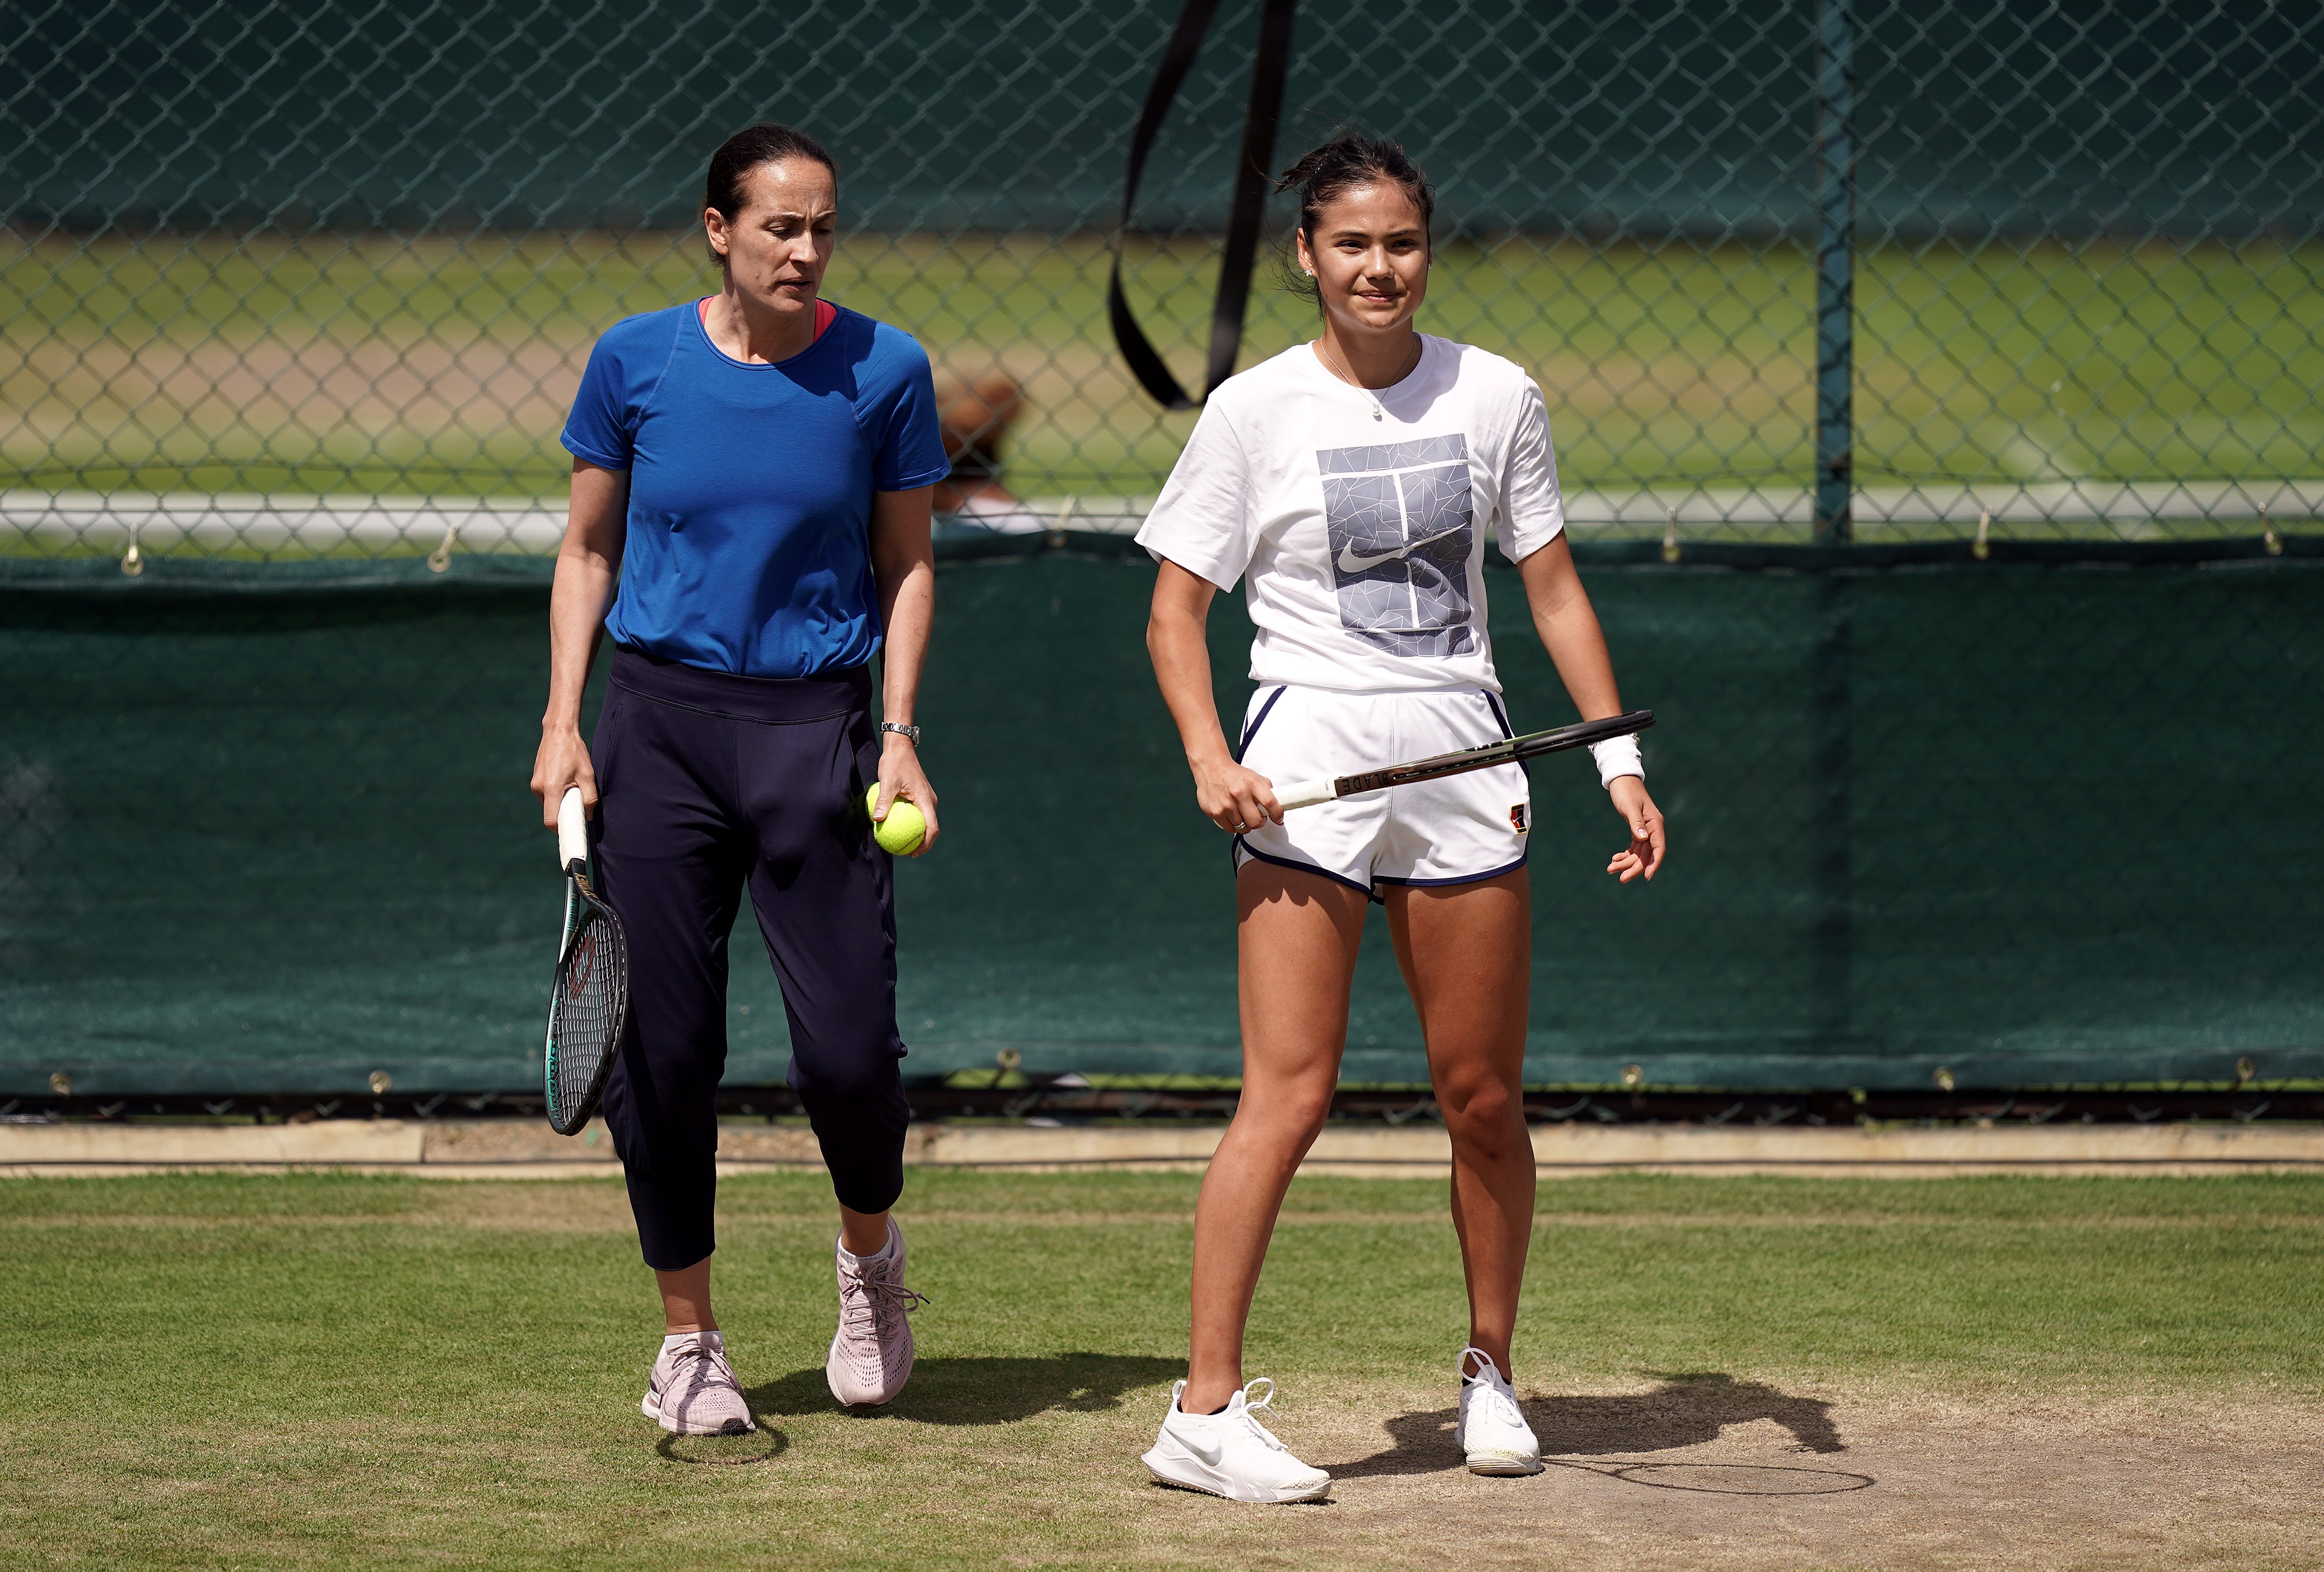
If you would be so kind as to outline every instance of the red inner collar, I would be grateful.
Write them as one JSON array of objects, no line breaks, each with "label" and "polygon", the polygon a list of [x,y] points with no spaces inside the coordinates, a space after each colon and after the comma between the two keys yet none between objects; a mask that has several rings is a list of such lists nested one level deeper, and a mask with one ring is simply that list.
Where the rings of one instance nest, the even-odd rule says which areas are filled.
[{"label": "red inner collar", "polygon": [[[827,300],[818,298],[815,303],[814,335],[811,344],[818,340],[836,319],[837,308]],[[712,297],[706,297],[697,301],[697,317],[706,330],[706,310]]]}]

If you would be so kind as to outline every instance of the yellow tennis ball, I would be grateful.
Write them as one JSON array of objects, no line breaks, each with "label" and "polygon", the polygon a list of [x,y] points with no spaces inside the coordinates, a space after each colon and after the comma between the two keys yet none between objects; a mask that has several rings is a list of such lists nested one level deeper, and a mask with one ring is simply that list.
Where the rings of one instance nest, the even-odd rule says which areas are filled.
[{"label": "yellow tennis ball", "polygon": [[[881,848],[894,855],[908,855],[918,850],[925,839],[927,827],[925,816],[914,804],[900,797],[891,803],[885,821],[875,821],[872,827],[875,840]],[[867,814],[876,809],[880,790],[876,782],[867,792],[865,800]]]}]

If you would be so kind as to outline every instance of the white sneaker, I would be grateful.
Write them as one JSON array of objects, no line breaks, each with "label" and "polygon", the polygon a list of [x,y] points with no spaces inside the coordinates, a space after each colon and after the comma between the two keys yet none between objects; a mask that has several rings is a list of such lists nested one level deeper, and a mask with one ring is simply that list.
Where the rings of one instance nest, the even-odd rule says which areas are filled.
[{"label": "white sneaker", "polygon": [[1465,1454],[1469,1472],[1482,1475],[1531,1475],[1543,1471],[1538,1441],[1524,1419],[1512,1387],[1489,1356],[1472,1347],[1465,1348],[1455,1368],[1463,1367],[1472,1356],[1479,1366],[1474,1374],[1464,1374],[1454,1439]]},{"label": "white sneaker", "polygon": [[[1185,1414],[1179,1403],[1186,1382],[1174,1384],[1171,1406],[1152,1448],[1140,1458],[1157,1482],[1241,1502],[1286,1503],[1323,1498],[1331,1485],[1330,1475],[1299,1462],[1254,1416],[1272,1403],[1273,1382],[1262,1376],[1231,1397],[1225,1410],[1216,1414]],[[1264,1386],[1266,1393],[1256,1402],[1250,1401],[1251,1391]]]},{"label": "white sneaker", "polygon": [[649,1387],[641,1405],[642,1412],[673,1433],[744,1436],[752,1429],[752,1419],[737,1379],[726,1357],[719,1331],[710,1330],[691,1335],[659,1355],[650,1374]]},{"label": "white sneaker", "polygon": [[851,1258],[842,1246],[835,1246],[835,1268],[840,1297],[840,1320],[826,1358],[826,1382],[835,1400],[847,1406],[876,1406],[890,1402],[901,1392],[912,1371],[916,1343],[907,1315],[927,1298],[903,1286],[907,1255],[899,1228],[891,1218],[888,1246],[877,1256]]}]

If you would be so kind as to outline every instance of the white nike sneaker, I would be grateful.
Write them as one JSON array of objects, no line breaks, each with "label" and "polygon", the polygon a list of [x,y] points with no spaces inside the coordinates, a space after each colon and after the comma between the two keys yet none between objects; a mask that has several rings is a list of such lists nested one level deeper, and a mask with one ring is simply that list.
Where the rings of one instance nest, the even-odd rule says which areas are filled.
[{"label": "white nike sneaker", "polygon": [[1538,1441],[1524,1419],[1512,1387],[1489,1356],[1472,1347],[1465,1348],[1455,1368],[1463,1367],[1472,1356],[1479,1365],[1474,1374],[1464,1374],[1454,1440],[1464,1452],[1469,1471],[1480,1475],[1531,1475],[1543,1471]]},{"label": "white nike sneaker", "polygon": [[[1218,1414],[1187,1414],[1179,1404],[1186,1382],[1174,1384],[1171,1406],[1152,1448],[1140,1458],[1159,1483],[1241,1502],[1289,1503],[1318,1500],[1329,1493],[1331,1475],[1301,1462],[1254,1417],[1271,1404],[1273,1382],[1264,1377],[1253,1380]],[[1252,1402],[1251,1392],[1263,1386],[1266,1393]]]}]

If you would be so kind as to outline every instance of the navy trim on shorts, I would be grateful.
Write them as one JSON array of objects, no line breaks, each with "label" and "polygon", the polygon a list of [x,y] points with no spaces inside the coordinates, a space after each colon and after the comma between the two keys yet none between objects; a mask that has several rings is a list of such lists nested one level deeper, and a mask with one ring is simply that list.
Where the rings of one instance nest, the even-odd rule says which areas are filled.
[{"label": "navy trim on shorts", "polygon": [[[1480,689],[1506,739],[1513,739],[1516,735],[1499,695],[1489,690]],[[1530,760],[1519,759],[1514,761],[1530,784]]]},{"label": "navy trim on shorts", "polygon": [[1232,848],[1240,850],[1253,860],[1290,869],[1311,873],[1358,891],[1370,900],[1377,901],[1381,898],[1370,887],[1316,866],[1294,860],[1271,856],[1250,846],[1245,837],[1240,834],[1233,837]]},{"label": "navy trim on shorts", "polygon": [[1245,731],[1237,750],[1237,759],[1239,763],[1274,706],[1286,690],[1288,685],[1278,685],[1273,694],[1268,696]]},{"label": "navy trim on shorts", "polygon": [[1499,877],[1525,867],[1530,851],[1514,862],[1487,872],[1445,878],[1402,878],[1385,876],[1374,876],[1378,884],[1414,887],[1446,887],[1482,881]]}]

